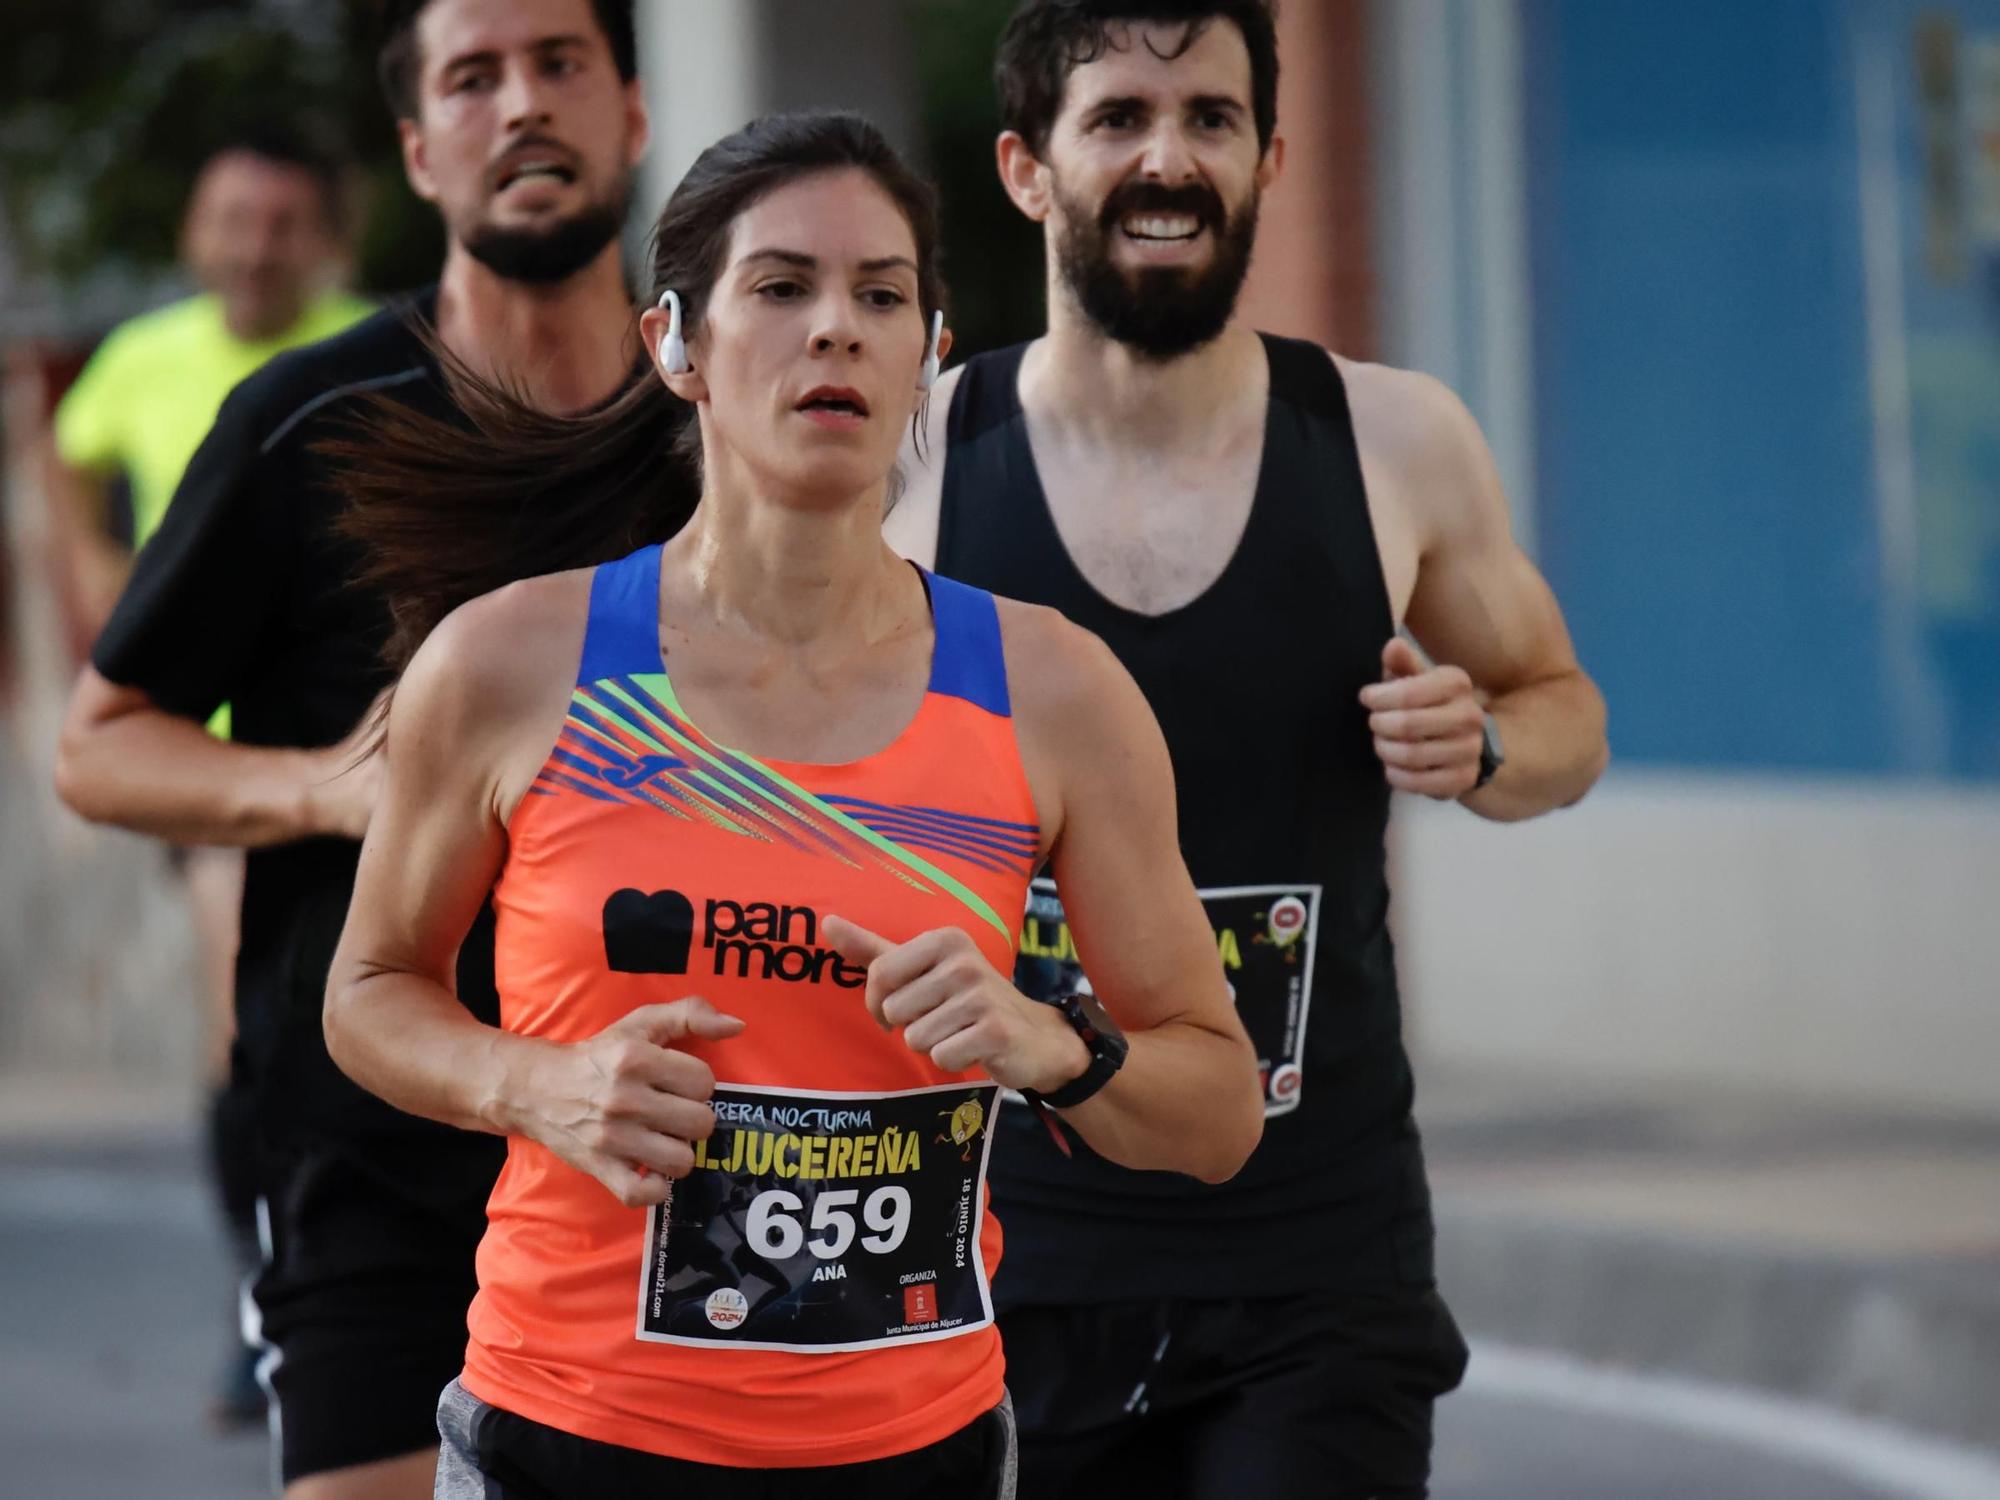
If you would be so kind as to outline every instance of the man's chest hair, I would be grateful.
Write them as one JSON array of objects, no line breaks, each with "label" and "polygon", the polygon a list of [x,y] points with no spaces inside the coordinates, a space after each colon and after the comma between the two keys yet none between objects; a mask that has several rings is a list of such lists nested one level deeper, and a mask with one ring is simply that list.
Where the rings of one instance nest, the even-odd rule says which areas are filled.
[{"label": "man's chest hair", "polygon": [[1097,590],[1124,607],[1150,614],[1187,604],[1220,576],[1240,542],[1253,504],[1258,480],[1258,452],[1253,449],[1191,464],[1136,454],[1118,461],[1060,459],[1043,469],[1043,485],[1059,532],[1076,565]]}]

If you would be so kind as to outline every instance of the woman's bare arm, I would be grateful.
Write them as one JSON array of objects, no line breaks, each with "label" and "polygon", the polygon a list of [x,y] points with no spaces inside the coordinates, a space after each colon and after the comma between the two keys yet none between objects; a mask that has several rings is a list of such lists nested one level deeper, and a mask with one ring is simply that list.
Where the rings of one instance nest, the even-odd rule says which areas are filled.
[{"label": "woman's bare arm", "polygon": [[506,820],[538,769],[567,702],[584,610],[572,575],[558,575],[475,601],[450,617],[418,653],[396,694],[390,721],[383,799],[364,843],[354,897],[329,979],[323,1022],[330,1054],[348,1075],[402,1110],[466,1128],[529,1136],[600,1180],[627,1204],[655,1202],[692,1166],[691,1142],[709,1135],[713,1078],[704,1062],[672,1046],[683,1038],[733,1035],[741,1026],[695,998],[642,1008],[589,1040],[569,1046],[515,1035],[479,1022],[452,991],[456,951],[500,871],[507,851]]},{"label": "woman's bare arm", "polygon": [[[1094,1096],[1064,1113],[1095,1151],[1125,1166],[1185,1172],[1211,1182],[1238,1171],[1261,1136],[1263,1110],[1253,1053],[1230,999],[1212,935],[1178,851],[1170,763],[1157,725],[1134,683],[1100,642],[1048,610],[1002,602],[1015,726],[1056,877],[1093,987],[1127,1034],[1129,1053],[1121,1070]],[[831,914],[821,928],[843,956],[869,970],[864,1002],[881,1025],[900,1030],[906,1045],[951,1072],[979,1068],[1002,1085],[1046,1094],[1058,1091],[1088,1070],[1090,1053],[1057,1008],[1028,998],[996,970],[962,928],[941,928],[897,944]]]},{"label": "woman's bare arm", "polygon": [[1049,861],[1084,970],[1096,995],[1127,1034],[1131,1049],[1124,1067],[1101,1092],[1065,1114],[1095,1150],[1128,1166],[1172,1168],[1215,1182],[1235,1174],[1262,1136],[1263,1106],[1254,1053],[1231,998],[1210,926],[1180,852],[1172,765],[1156,720],[1131,676],[1099,639],[1049,612],[1014,605],[1008,615],[1015,637],[1040,637],[1019,659],[1036,663],[1033,672],[1009,673],[1016,686],[1016,723],[1033,776],[1056,785],[1060,816]]}]

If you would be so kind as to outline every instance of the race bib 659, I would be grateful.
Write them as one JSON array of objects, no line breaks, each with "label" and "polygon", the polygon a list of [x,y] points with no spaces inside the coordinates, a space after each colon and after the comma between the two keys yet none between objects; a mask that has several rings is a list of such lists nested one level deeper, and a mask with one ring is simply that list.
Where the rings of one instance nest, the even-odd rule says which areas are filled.
[{"label": "race bib 659", "polygon": [[812,1351],[849,1350],[962,1335],[992,1322],[991,1297],[979,1245],[983,1188],[999,1087],[987,1083],[945,1085],[882,1095],[716,1086],[716,1131],[697,1148],[694,1168],[650,1214],[637,1337],[666,1343]]}]

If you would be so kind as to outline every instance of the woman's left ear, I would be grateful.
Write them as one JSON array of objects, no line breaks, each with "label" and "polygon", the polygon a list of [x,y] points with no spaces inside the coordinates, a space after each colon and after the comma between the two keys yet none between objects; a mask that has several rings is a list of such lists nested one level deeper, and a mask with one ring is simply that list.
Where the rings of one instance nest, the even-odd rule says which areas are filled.
[{"label": "woman's left ear", "polygon": [[686,346],[684,330],[679,349],[673,347],[673,335],[678,318],[663,296],[662,306],[650,308],[641,315],[639,324],[641,336],[656,374],[674,395],[691,404],[706,397],[706,385],[700,371],[693,366],[691,355]]},{"label": "woman's left ear", "polygon": [[921,367],[917,384],[919,390],[928,392],[939,378],[943,358],[948,355],[952,342],[952,335],[944,326],[944,312],[940,309],[933,312],[930,338],[925,359]]}]

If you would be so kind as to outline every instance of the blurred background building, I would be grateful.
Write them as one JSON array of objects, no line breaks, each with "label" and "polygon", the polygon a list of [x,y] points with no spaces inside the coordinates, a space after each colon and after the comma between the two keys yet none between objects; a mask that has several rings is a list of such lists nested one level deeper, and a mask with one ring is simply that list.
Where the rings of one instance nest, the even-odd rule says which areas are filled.
[{"label": "blurred background building", "polygon": [[[2000,0],[1688,0],[1297,0],[1283,11],[1288,175],[1269,203],[1249,303],[1259,324],[1434,373],[1463,393],[1489,435],[1523,538],[1549,577],[1612,707],[1616,770],[1582,815],[1499,836],[1452,814],[1410,808],[1402,889],[1409,974],[1422,1047],[1442,1057],[1569,1065],[1658,1080],[1731,1078],[1909,1102],[1995,1103],[2000,929],[1981,919],[2000,877],[2000,104]],[[32,470],[36,420],[105,326],[166,296],[180,203],[217,109],[307,108],[340,127],[366,163],[358,284],[382,292],[428,279],[440,251],[433,216],[406,193],[355,9],[249,0],[10,5],[0,128],[0,324],[17,381],[9,448],[18,490]],[[656,206],[701,145],[763,109],[833,103],[862,107],[928,163],[943,185],[959,347],[972,351],[1026,336],[1040,319],[1039,243],[993,181],[990,61],[1005,0],[647,0],[646,63],[657,134],[637,201]],[[17,499],[12,528],[32,550],[34,526]],[[10,681],[35,678],[15,638]]]},{"label": "blurred background building", "polygon": [[[1269,201],[1248,303],[1258,324],[1438,375],[1464,396],[1488,433],[1523,539],[1562,599],[1581,653],[1611,702],[1615,771],[1580,815],[1501,832],[1436,808],[1406,808],[1400,903],[1417,1040],[1426,1055],[1659,1083],[1728,1081],[1901,1104],[2000,1107],[2000,931],[1982,919],[2000,882],[2000,12],[1995,0],[1690,0],[1296,0],[1282,11],[1287,177]],[[1011,342],[1039,326],[1038,243],[994,186],[989,62],[1004,4],[666,0],[655,6],[653,202],[721,125],[779,105],[853,103],[903,134],[941,178],[961,349]]]},{"label": "blurred background building", "polygon": [[1617,1075],[1833,1092],[1887,1102],[1994,1107],[2000,955],[1984,896],[2000,882],[2000,171],[2000,5],[1808,0],[1660,6],[1539,0],[1518,6],[1400,5],[1379,78],[1395,82],[1375,164],[1398,191],[1380,197],[1385,352],[1452,380],[1488,424],[1522,525],[1611,704],[1617,773],[1581,814],[1494,843],[1464,819],[1411,819],[1407,895],[1412,976],[1425,1044],[1440,1055],[1577,1064]]},{"label": "blurred background building", "polygon": [[[1633,1267],[1686,1293],[1677,1321],[1789,1346],[1740,1353],[1720,1371],[2000,1445],[2000,1003],[2000,0],[1288,0],[1282,12],[1287,177],[1269,200],[1248,302],[1260,325],[1436,374],[1464,395],[1490,439],[1522,539],[1548,577],[1610,706],[1614,769],[1579,810],[1501,830],[1449,808],[1405,805],[1397,817],[1398,912],[1421,1103],[1446,1204],[1446,1267],[1479,1309],[1570,1294],[1571,1308],[1477,1328],[1697,1369],[1717,1364],[1608,1315]],[[272,95],[338,123],[366,165],[358,285],[380,293],[430,278],[441,242],[402,181],[353,10],[294,0],[10,0],[0,31],[0,355],[5,355],[5,557],[0,586],[0,1121],[192,1087],[195,1007],[184,927],[144,845],[81,827],[55,810],[46,780],[60,698],[84,646],[43,564],[48,528],[38,478],[45,413],[99,332],[166,294],[174,225],[205,111]],[[655,132],[632,239],[699,148],[766,108],[850,104],[877,119],[940,180],[960,351],[1011,343],[1041,326],[1040,236],[1009,207],[993,177],[991,59],[1007,0],[639,0]],[[1756,1248],[1739,1262],[1765,1277],[1808,1242],[1831,1254],[1783,1325],[1758,1325],[1719,1264],[1636,1250],[1599,1274],[1520,1229],[1537,1213]],[[1866,1302],[1884,1262],[1973,1274]],[[1493,1283],[1489,1268],[1536,1256],[1564,1284]]]}]

